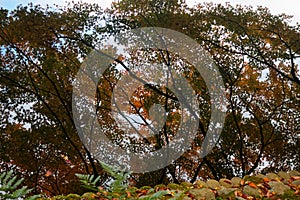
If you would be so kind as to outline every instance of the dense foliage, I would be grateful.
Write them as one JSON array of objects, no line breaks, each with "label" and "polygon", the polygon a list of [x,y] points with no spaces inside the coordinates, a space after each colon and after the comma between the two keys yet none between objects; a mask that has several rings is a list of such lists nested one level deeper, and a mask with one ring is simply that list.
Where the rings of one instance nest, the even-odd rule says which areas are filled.
[{"label": "dense foliage", "polygon": [[[181,32],[193,38],[209,52],[221,72],[226,89],[228,104],[225,125],[219,142],[210,154],[204,158],[199,158],[199,151],[209,124],[210,114],[210,105],[205,84],[193,66],[167,51],[132,52],[131,57],[117,57],[99,82],[96,97],[99,124],[108,127],[108,136],[113,140],[118,141],[124,132],[117,126],[111,114],[111,102],[112,90],[122,74],[117,68],[117,63],[127,65],[127,72],[144,63],[158,62],[168,66],[176,66],[179,60],[183,62],[183,74],[196,91],[202,111],[200,115],[198,132],[190,149],[170,165],[158,171],[141,174],[131,174],[130,184],[138,186],[186,182],[193,182],[198,179],[244,176],[259,171],[263,172],[296,169],[300,169],[300,100],[300,78],[298,66],[300,47],[300,26],[289,24],[289,16],[283,15],[273,16],[266,8],[236,7],[211,4],[200,4],[192,8],[174,0],[166,1],[142,0],[144,1],[125,0],[113,4],[110,9],[102,10],[99,6],[82,3],[61,7],[20,6],[11,12],[0,7],[0,91],[0,130],[0,171],[12,169],[25,179],[25,184],[35,188],[34,193],[44,193],[52,195],[84,192],[75,174],[92,174],[96,177],[100,176],[98,184],[107,184],[111,178],[102,168],[100,164],[82,143],[78,135],[72,114],[72,83],[83,60],[103,39],[127,29],[150,26],[167,28]],[[142,85],[133,95],[128,113],[137,115],[146,121],[150,119],[149,110],[154,103],[164,105],[169,114],[166,123],[158,136],[148,138],[142,145],[150,142],[156,150],[168,143],[176,133],[180,119],[178,102],[172,93],[165,88],[148,85]],[[115,51],[109,48],[105,51]]]}]

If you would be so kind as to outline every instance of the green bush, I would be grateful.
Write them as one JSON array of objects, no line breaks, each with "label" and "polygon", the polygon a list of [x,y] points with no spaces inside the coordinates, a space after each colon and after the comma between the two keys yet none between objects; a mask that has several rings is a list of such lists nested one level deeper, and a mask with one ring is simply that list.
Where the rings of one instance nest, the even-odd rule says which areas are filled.
[{"label": "green bush", "polygon": [[[82,196],[82,198],[91,199],[95,198],[96,196],[99,197],[99,195],[108,199],[134,199],[151,200],[155,200],[163,198],[164,196],[175,197],[173,199],[181,199],[182,194],[178,193],[174,196],[175,192],[168,190],[160,190],[156,192],[154,189],[149,186],[144,186],[139,189],[135,188],[129,188],[127,180],[131,172],[126,172],[125,170],[121,170],[105,164],[106,163],[101,163],[104,170],[112,176],[113,180],[108,189],[105,193],[97,186],[97,181],[101,178],[92,176],[94,175],[89,175],[75,174],[79,178],[85,188],[89,189],[94,192],[96,192],[96,194],[91,193],[87,193]],[[135,198],[136,192],[139,190],[148,190],[147,195],[139,198]],[[166,185],[158,185],[162,187],[166,188]],[[132,196],[127,196],[129,192]]]},{"label": "green bush", "polygon": [[69,194],[68,196],[67,194],[66,200],[81,200],[81,196],[77,194]]},{"label": "green bush", "polygon": [[293,190],[289,190],[287,191],[282,195],[280,195],[280,199],[297,200],[299,200],[299,196],[295,195],[295,191]]}]

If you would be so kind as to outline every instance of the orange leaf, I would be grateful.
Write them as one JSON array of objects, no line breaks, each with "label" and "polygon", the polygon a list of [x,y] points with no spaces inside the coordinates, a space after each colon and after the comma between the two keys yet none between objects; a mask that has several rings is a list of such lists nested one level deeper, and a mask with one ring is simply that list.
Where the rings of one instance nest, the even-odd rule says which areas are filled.
[{"label": "orange leaf", "polygon": [[240,185],[244,185],[245,184],[245,180],[241,180],[240,183]]},{"label": "orange leaf", "polygon": [[139,197],[143,195],[147,194],[147,190],[141,190],[139,194],[137,196]]},{"label": "orange leaf", "polygon": [[270,180],[266,177],[262,179],[264,180],[262,181],[266,182],[270,182]]},{"label": "orange leaf", "polygon": [[125,60],[125,57],[123,55],[119,55],[121,56],[118,56],[118,60],[121,61]]},{"label": "orange leaf", "polygon": [[253,188],[257,188],[257,185],[252,182],[251,183],[250,181],[249,186]]},{"label": "orange leaf", "polygon": [[52,175],[52,172],[48,170],[45,174],[46,177],[48,177]]}]

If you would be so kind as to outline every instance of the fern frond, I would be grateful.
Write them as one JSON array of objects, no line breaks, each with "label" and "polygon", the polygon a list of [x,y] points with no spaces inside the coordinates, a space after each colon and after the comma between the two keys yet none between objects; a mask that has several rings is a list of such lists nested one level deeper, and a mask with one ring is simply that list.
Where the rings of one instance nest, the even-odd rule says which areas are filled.
[{"label": "fern frond", "polygon": [[98,191],[97,182],[99,181],[100,177],[96,177],[95,179],[94,175],[89,175],[79,174],[75,174],[80,180],[81,184],[82,182],[82,187],[83,187],[89,190],[96,192]]},{"label": "fern frond", "polygon": [[111,175],[114,179],[114,180],[111,184],[109,189],[110,191],[119,193],[125,191],[128,187],[128,185],[127,180],[131,173],[132,172],[126,172],[125,169],[121,169],[113,167],[102,162],[100,162],[101,165],[104,170]]},{"label": "fern frond", "polygon": [[[1,173],[0,176],[0,199],[13,199],[24,198],[27,194],[31,192],[32,189],[27,189],[26,185],[21,188],[17,189],[20,186],[24,179],[23,178],[19,179],[17,179],[17,176],[13,176],[12,178],[13,171],[11,170],[12,171]],[[39,197],[41,197],[41,195],[36,195],[31,197],[30,196],[30,200],[33,200]]]}]

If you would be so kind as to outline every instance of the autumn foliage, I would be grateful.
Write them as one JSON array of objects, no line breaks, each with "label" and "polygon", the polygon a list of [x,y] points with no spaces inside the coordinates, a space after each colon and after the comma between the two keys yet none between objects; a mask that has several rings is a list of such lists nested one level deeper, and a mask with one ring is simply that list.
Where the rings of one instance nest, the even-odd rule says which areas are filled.
[{"label": "autumn foliage", "polygon": [[[226,5],[226,6],[204,3],[191,8],[179,1],[124,0],[113,4],[110,9],[104,10],[98,6],[83,3],[71,4],[66,7],[54,7],[44,8],[32,5],[17,7],[13,12],[0,7],[0,172],[12,169],[19,175],[25,178],[25,184],[35,188],[34,193],[44,193],[50,196],[61,194],[84,193],[75,174],[93,174],[101,177],[98,184],[103,186],[111,179],[98,162],[82,143],[78,135],[72,114],[72,84],[83,60],[105,38],[128,29],[150,26],[167,28],[183,33],[196,40],[211,55],[223,78],[228,102],[225,125],[218,143],[212,151],[204,158],[199,158],[199,152],[209,124],[211,105],[208,90],[202,77],[191,64],[166,50],[133,51],[130,56],[120,55],[109,66],[95,88],[95,103],[98,113],[98,121],[100,125],[107,128],[107,137],[118,144],[126,136],[121,128],[117,126],[111,112],[119,112],[112,109],[112,92],[119,79],[144,63],[160,63],[174,68],[186,78],[196,92],[200,107],[199,130],[189,150],[167,167],[156,171],[142,174],[132,174],[129,179],[131,184],[138,187],[149,185],[189,182],[200,180],[240,177],[258,172],[274,172],[300,169],[300,95],[300,74],[298,66],[300,54],[300,26],[289,24],[290,17],[286,15],[272,15],[268,9],[260,7],[256,8]],[[171,142],[179,127],[181,117],[180,106],[173,92],[156,84],[145,84],[137,88],[130,98],[130,107],[126,110],[126,114],[140,117],[139,132],[147,139],[139,140],[128,139],[123,148],[140,145],[139,152],[147,145],[152,144],[154,151]],[[151,117],[151,107],[155,104],[161,105],[168,114],[159,135],[149,136],[145,128]],[[102,51],[111,52],[117,51],[108,47]],[[127,65],[126,69],[118,70],[120,64]],[[252,188],[260,186],[249,183]],[[132,125],[128,130],[136,131]]]}]

